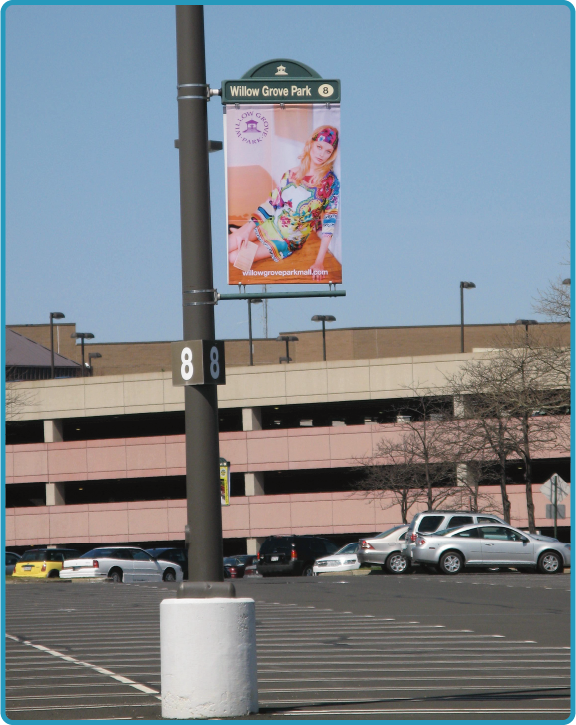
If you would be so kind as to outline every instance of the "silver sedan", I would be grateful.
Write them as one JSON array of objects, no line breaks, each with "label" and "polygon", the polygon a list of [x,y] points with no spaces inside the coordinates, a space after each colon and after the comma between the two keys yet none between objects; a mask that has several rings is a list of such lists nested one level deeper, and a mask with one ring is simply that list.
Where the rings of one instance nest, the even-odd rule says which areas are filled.
[{"label": "silver sedan", "polygon": [[144,550],[138,547],[117,547],[113,546],[94,549],[84,554],[77,559],[66,560],[60,573],[60,579],[107,578],[116,583],[124,582],[128,583],[142,581],[182,581],[183,577],[182,569],[177,563],[156,559]]},{"label": "silver sedan", "polygon": [[553,538],[531,534],[506,526],[468,526],[456,529],[440,531],[430,534],[419,534],[413,550],[413,561],[418,564],[435,565],[443,574],[459,574],[467,565],[484,567],[513,566],[519,568],[536,568],[539,572],[547,574],[560,573],[564,567],[570,567],[570,545],[561,543]]},{"label": "silver sedan", "polygon": [[360,540],[360,547],[358,551],[358,559],[361,564],[379,564],[384,566],[389,573],[394,574],[403,574],[409,567],[410,562],[406,557],[401,554],[401,550],[404,545],[408,525],[398,525],[374,537],[363,539]]}]

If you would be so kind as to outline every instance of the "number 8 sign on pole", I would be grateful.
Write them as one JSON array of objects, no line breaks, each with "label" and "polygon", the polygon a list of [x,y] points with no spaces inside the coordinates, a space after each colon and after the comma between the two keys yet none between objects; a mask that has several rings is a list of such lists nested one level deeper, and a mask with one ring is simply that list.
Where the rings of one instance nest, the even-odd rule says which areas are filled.
[{"label": "number 8 sign on pole", "polygon": [[172,378],[173,384],[178,386],[187,385],[225,384],[225,358],[224,341],[204,340],[177,341],[171,344],[172,368]]}]

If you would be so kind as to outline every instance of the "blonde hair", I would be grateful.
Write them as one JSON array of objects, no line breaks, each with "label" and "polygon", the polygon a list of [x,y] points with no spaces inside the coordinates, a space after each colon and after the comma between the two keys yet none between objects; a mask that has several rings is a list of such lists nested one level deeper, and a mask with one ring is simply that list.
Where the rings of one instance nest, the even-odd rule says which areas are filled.
[{"label": "blonde hair", "polygon": [[[311,162],[310,153],[311,147],[319,133],[324,129],[328,129],[334,132],[338,140],[338,130],[334,127],[323,124],[315,129],[305,144],[301,155],[299,156],[300,164],[295,173],[295,180],[298,185],[302,182],[303,178],[309,174]],[[332,168],[337,155],[337,146],[327,161],[317,169],[312,179],[313,184],[318,184]]]}]

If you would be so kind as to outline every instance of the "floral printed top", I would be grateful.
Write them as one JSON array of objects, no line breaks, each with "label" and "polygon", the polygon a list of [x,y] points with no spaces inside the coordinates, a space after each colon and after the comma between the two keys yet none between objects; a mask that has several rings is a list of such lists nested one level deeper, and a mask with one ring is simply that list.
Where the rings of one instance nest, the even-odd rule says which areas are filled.
[{"label": "floral printed top", "polygon": [[334,172],[330,170],[317,186],[313,185],[310,176],[306,176],[298,186],[295,180],[295,171],[289,171],[284,174],[278,187],[273,190],[269,199],[256,210],[251,219],[257,226],[272,220],[280,236],[287,244],[290,250],[294,251],[302,246],[312,231],[320,231],[324,235],[332,235],[334,231],[338,212],[340,184]]}]

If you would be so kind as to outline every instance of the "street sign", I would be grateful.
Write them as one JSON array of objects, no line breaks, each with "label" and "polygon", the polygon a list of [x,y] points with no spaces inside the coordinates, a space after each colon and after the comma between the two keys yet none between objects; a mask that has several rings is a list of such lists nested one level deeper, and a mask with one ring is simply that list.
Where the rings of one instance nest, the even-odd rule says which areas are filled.
[{"label": "street sign", "polygon": [[222,86],[222,104],[297,103],[340,103],[340,81],[335,79],[285,80],[287,79],[247,80],[224,80]]},{"label": "street sign", "polygon": [[558,505],[556,512],[555,509],[554,504],[546,504],[545,519],[566,519],[566,508],[564,504]]},{"label": "street sign", "polygon": [[224,341],[210,340],[193,340],[191,341],[180,341],[171,343],[172,373],[172,379],[173,385],[180,386],[185,385],[226,384],[225,364]]},{"label": "street sign", "polygon": [[251,69],[238,80],[226,80],[222,82],[222,94],[221,99],[223,104],[293,103],[340,103],[340,81],[336,79],[324,79],[310,67],[300,62],[287,59],[276,59],[261,63]]},{"label": "street sign", "polygon": [[543,484],[540,488],[540,492],[544,494],[553,504],[556,500],[556,504],[561,501],[570,494],[570,484],[566,482],[557,474],[553,474],[550,479]]}]

